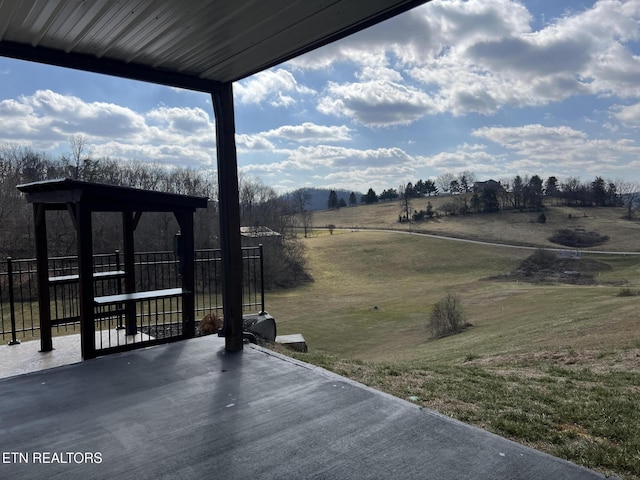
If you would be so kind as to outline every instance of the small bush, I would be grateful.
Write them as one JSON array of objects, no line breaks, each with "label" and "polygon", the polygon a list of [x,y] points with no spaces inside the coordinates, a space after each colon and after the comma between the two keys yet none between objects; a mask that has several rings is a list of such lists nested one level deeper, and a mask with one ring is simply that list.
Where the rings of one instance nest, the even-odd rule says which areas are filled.
[{"label": "small bush", "polygon": [[438,338],[461,332],[469,325],[466,323],[461,300],[457,295],[450,293],[434,305],[430,318],[429,327],[432,333],[433,337]]},{"label": "small bush", "polygon": [[209,313],[203,317],[198,326],[198,336],[202,336],[214,334],[218,333],[223,326],[223,322],[222,318],[218,316],[214,313]]},{"label": "small bush", "polygon": [[526,276],[534,275],[540,272],[550,271],[558,268],[559,261],[556,254],[552,252],[540,249],[538,249],[531,255],[521,262],[518,271],[523,273]]},{"label": "small bush", "polygon": [[629,297],[638,296],[639,293],[630,289],[625,287],[626,288],[621,288],[621,289],[617,295],[619,297]]}]

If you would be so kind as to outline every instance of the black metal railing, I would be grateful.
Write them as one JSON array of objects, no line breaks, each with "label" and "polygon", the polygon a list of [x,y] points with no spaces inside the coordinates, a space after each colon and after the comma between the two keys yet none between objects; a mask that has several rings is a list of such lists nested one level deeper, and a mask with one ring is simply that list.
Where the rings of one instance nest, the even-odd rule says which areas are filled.
[{"label": "black metal railing", "polygon": [[[13,259],[9,257],[0,266],[0,334],[3,340],[9,339],[11,343],[17,343],[21,340],[39,338],[40,334],[36,259]],[[51,318],[54,334],[79,333],[78,264],[75,256],[49,258],[49,280],[51,304]],[[195,250],[195,316],[196,320],[209,313],[215,313],[222,317],[222,284],[221,251],[217,249]],[[174,252],[141,252],[135,255],[135,267],[136,291],[158,290],[174,288],[181,284],[178,259]],[[262,245],[255,247],[243,247],[243,303],[244,313],[254,313],[264,311],[264,276],[263,249]],[[94,256],[94,291],[96,296],[114,295],[122,293],[124,275],[120,251]],[[156,316],[158,311],[168,308],[168,315],[179,313],[180,308],[175,301],[139,312],[140,316],[149,316],[152,310]]]}]

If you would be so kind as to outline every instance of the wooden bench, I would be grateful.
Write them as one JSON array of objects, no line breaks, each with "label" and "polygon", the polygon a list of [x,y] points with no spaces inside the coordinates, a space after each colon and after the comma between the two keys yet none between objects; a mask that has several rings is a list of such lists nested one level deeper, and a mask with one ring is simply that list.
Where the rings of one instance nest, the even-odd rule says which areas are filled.
[{"label": "wooden bench", "polygon": [[171,288],[167,289],[155,290],[121,294],[102,296],[94,298],[94,304],[97,306],[104,306],[116,304],[134,302],[146,300],[153,300],[180,296],[186,291],[181,288]]},{"label": "wooden bench", "polygon": [[[67,285],[75,283],[79,280],[79,274],[71,274],[73,275],[54,276],[48,278],[49,283],[54,286],[59,285]],[[126,271],[118,270],[116,271],[94,272],[93,277],[94,281],[100,280],[119,279],[124,278]],[[80,316],[75,315],[62,318],[52,319],[50,324],[53,326],[76,323],[80,321]]]},{"label": "wooden bench", "polygon": [[[104,280],[122,278],[124,277],[125,273],[124,271],[108,271],[106,272],[96,272],[92,275],[94,280]],[[77,282],[79,278],[79,275],[75,274],[74,275],[70,275],[49,277],[49,284],[65,284]]]},{"label": "wooden bench", "polygon": [[182,296],[186,291],[182,288],[172,288],[168,289],[154,290],[130,293],[102,296],[94,298],[94,307],[104,307],[121,305],[125,305],[125,308],[108,309],[107,311],[97,312],[94,316],[96,319],[109,317],[117,315],[122,315],[126,313],[126,306],[140,301],[151,300],[157,300]]}]

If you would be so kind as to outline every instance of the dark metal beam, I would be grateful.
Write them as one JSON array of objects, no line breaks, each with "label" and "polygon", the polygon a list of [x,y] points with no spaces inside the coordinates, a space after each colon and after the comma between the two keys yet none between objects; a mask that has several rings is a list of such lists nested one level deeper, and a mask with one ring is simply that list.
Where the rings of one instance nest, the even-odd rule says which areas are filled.
[{"label": "dark metal beam", "polygon": [[235,140],[235,125],[232,83],[225,83],[218,91],[211,92],[215,115],[220,219],[220,231],[223,274],[223,305],[225,346],[227,350],[232,351],[242,350],[243,344],[242,291],[242,249],[241,245],[239,195],[237,165],[237,156]]},{"label": "dark metal beam", "polygon": [[2,40],[0,44],[0,56],[79,70],[108,75],[139,81],[209,93],[213,90],[217,90],[222,84],[217,82],[200,78],[195,75],[181,72],[162,70],[139,64],[135,64],[76,53],[67,53],[63,51],[39,46],[35,47],[29,45]]}]

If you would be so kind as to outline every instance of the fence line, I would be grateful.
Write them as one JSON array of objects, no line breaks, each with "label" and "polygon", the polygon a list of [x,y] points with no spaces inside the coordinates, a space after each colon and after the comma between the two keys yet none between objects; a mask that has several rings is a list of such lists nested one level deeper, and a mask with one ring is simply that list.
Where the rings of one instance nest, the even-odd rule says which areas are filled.
[{"label": "fence line", "polygon": [[[8,256],[5,263],[0,263],[0,335],[3,341],[10,337],[10,344],[19,343],[19,339],[35,339],[40,337],[36,260],[32,259],[14,259]],[[54,327],[54,333],[77,333],[79,329],[79,310],[77,276],[78,271],[77,258],[73,256],[49,258],[49,269],[52,323]],[[204,249],[195,251],[195,313],[197,319],[209,313],[215,313],[222,317],[222,288],[221,249]],[[136,291],[164,289],[178,287],[181,283],[179,273],[179,260],[172,251],[135,253],[135,264]],[[264,272],[263,249],[261,245],[256,247],[243,247],[243,307],[246,313],[264,312]],[[117,250],[112,253],[94,255],[94,287],[96,296],[122,293],[121,253]]]}]

